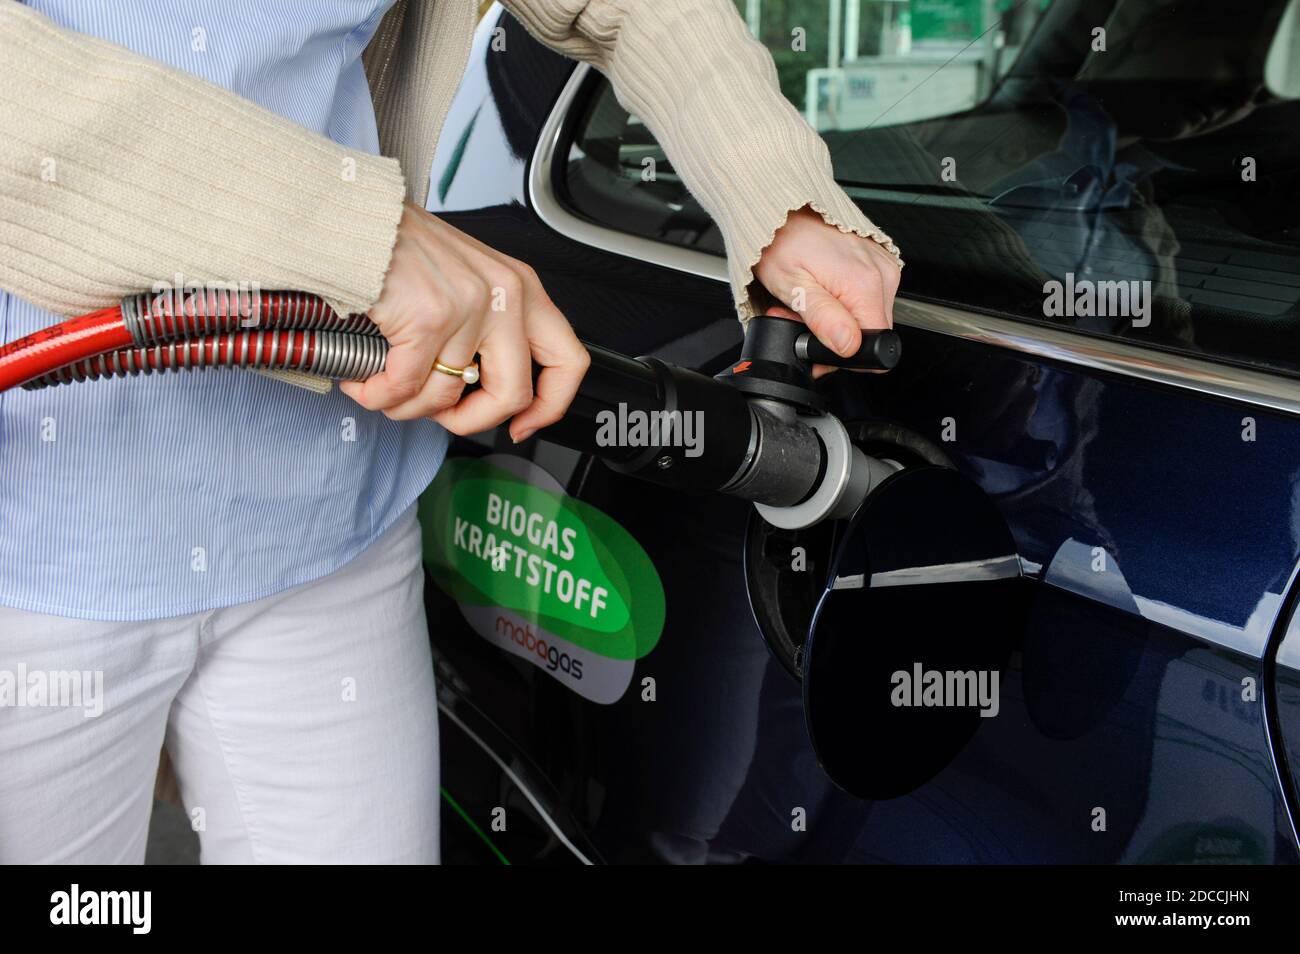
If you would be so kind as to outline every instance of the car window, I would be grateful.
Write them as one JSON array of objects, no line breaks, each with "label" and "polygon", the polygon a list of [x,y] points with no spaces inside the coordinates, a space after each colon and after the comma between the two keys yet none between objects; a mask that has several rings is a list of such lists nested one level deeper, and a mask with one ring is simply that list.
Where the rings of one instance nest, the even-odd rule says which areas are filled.
[{"label": "car window", "polygon": [[[783,92],[827,140],[840,184],[903,249],[907,296],[1288,373],[1300,374],[1300,37],[1295,0],[737,0],[751,31],[773,51]],[[719,255],[722,239],[645,126],[621,108],[603,81],[583,103],[558,181],[562,200],[583,217],[622,231]]]}]

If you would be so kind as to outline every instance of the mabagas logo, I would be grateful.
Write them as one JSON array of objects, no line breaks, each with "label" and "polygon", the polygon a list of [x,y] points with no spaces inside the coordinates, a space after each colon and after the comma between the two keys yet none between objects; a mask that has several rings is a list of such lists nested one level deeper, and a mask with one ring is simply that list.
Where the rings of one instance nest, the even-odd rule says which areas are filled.
[{"label": "mabagas logo", "polygon": [[552,673],[560,671],[577,681],[582,680],[583,664],[581,659],[576,659],[553,643],[548,643],[546,639],[533,633],[528,623],[521,626],[502,615],[498,615],[496,621],[496,633],[507,634],[513,643],[523,647],[527,652],[536,654],[545,668]]},{"label": "mabagas logo", "polygon": [[482,459],[452,458],[447,461],[421,503],[426,561],[437,584],[456,600],[465,619],[484,638],[534,664],[591,701],[608,704],[617,701],[629,686],[636,661],[652,650],[661,635],[665,612],[663,587],[647,554],[630,534],[599,509],[566,495],[554,478],[528,460],[510,455],[491,455]]}]

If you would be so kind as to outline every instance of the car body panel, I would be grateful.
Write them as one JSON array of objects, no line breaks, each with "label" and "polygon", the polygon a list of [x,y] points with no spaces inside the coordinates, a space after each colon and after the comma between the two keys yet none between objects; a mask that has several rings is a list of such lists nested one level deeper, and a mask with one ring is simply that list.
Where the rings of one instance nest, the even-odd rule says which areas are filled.
[{"label": "car body panel", "polygon": [[[636,482],[539,439],[514,448],[502,433],[454,443],[452,454],[514,453],[528,456],[580,498],[608,513],[636,537],[658,567],[668,604],[660,645],[638,662],[630,691],[614,705],[595,705],[473,633],[443,593],[428,591],[431,639],[457,702],[489,720],[545,778],[550,806],[591,841],[591,855],[609,861],[987,863],[1293,862],[1300,860],[1288,800],[1296,780],[1279,756],[1290,744],[1293,766],[1300,757],[1300,669],[1274,665],[1300,545],[1300,419],[1280,411],[1117,375],[1062,358],[1021,353],[977,340],[925,330],[926,302],[912,301],[898,307],[906,357],[895,372],[867,378],[838,374],[829,386],[844,420],[882,416],[942,444],[958,470],[981,488],[1006,522],[1024,567],[1027,616],[1004,623],[1010,654],[1003,671],[1001,708],[932,779],[902,797],[867,802],[839,790],[819,767],[805,727],[800,685],[769,652],[748,608],[741,551],[748,506],[736,500],[685,496]],[[631,354],[654,354],[712,373],[724,366],[741,341],[725,283],[592,247],[544,224],[530,200],[527,175],[534,150],[573,68],[502,15],[509,56],[489,48],[494,12],[481,29],[434,164],[429,210],[494,247],[530,263],[583,339]],[[913,632],[874,632],[866,609],[862,638],[924,643],[924,619]],[[490,791],[467,811],[490,813]],[[654,679],[654,702],[640,690],[647,676]],[[1252,418],[1256,440],[1243,440],[1245,418]]]}]

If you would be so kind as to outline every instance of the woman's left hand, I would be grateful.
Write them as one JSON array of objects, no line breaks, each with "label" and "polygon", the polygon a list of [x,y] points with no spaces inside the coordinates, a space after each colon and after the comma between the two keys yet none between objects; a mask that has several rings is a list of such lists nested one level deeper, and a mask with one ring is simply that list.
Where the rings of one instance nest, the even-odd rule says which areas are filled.
[{"label": "woman's left hand", "polygon": [[[801,319],[822,342],[841,355],[851,355],[861,346],[861,330],[880,330],[892,328],[894,299],[901,279],[901,272],[892,255],[876,242],[827,224],[818,213],[807,207],[791,213],[754,269],[754,275],[764,288],[783,304],[767,308],[765,314]],[[816,377],[834,369],[820,364],[813,370]]]}]

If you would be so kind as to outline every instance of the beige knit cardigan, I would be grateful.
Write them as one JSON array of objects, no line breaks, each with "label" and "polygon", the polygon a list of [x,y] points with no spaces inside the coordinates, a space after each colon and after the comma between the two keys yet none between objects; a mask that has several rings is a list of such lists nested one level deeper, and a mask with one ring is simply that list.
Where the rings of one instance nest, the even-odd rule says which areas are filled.
[{"label": "beige knit cardigan", "polygon": [[[404,198],[423,204],[437,138],[468,57],[477,15],[475,0],[399,0],[386,15],[363,57],[377,111],[382,157],[350,150],[198,78],[103,41],[60,28],[14,0],[0,2],[0,287],[54,313],[73,314],[99,308],[179,274],[188,282],[250,282],[265,288],[296,288],[323,295],[342,311],[364,312],[380,295]],[[506,0],[505,5],[542,43],[604,71],[621,103],[655,133],[688,188],[715,219],[725,240],[733,295],[742,321],[754,313],[749,294],[753,267],[790,211],[810,205],[835,227],[874,239],[897,256],[897,250],[834,182],[827,147],[781,94],[771,56],[748,33],[731,0]]]}]

